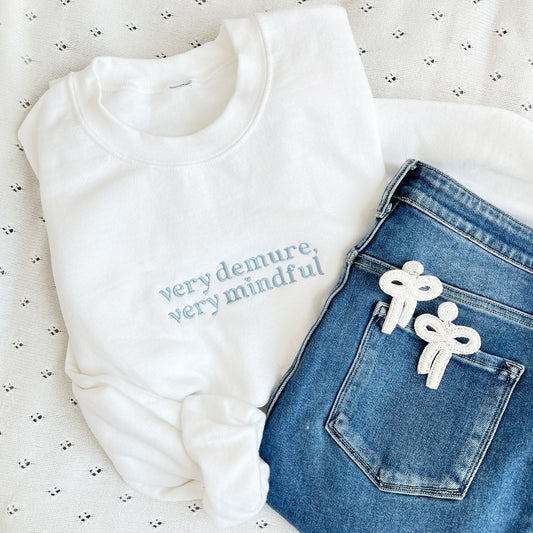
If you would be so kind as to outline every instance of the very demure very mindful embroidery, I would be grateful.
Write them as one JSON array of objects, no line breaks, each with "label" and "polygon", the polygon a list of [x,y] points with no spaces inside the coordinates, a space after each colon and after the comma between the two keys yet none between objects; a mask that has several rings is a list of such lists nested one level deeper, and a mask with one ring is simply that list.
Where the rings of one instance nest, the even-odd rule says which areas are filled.
[{"label": "very demure very mindful embroidery", "polygon": [[[209,272],[162,289],[158,292],[169,302],[181,299],[194,293],[201,294],[202,298],[182,307],[176,307],[174,311],[169,312],[168,316],[180,324],[183,318],[188,320],[201,315],[207,314],[216,315],[219,310],[219,304],[231,304],[245,298],[281,287],[317,275],[324,275],[319,260],[316,248],[311,250],[309,243],[301,243],[297,246],[291,245],[287,247],[248,258],[236,263],[229,265],[225,261],[221,261],[214,275]],[[217,293],[213,292],[212,282],[240,281],[243,277],[243,283],[227,288],[221,287],[223,298]],[[287,263],[283,266],[277,266],[272,275],[272,266],[282,262],[299,259],[294,254],[305,257],[312,254],[311,262],[304,265],[292,262]],[[249,274],[254,273],[261,270],[259,278],[252,278]]]}]

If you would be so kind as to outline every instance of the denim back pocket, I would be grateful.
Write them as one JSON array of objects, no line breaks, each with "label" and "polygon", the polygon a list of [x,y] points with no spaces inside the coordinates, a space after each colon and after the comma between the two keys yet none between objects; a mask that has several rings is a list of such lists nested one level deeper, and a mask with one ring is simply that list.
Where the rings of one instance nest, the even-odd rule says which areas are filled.
[{"label": "denim back pocket", "polygon": [[326,422],[326,429],[331,436],[379,489],[390,492],[453,499],[463,498],[489,446],[515,386],[523,373],[523,367],[516,363],[481,351],[465,356],[452,355],[441,384],[436,391],[425,386],[426,376],[416,374],[417,362],[425,344],[415,333],[411,322],[405,329],[397,326],[390,336],[380,331],[388,306],[380,301],[375,307],[371,319],[366,328],[352,364],[341,386]]}]

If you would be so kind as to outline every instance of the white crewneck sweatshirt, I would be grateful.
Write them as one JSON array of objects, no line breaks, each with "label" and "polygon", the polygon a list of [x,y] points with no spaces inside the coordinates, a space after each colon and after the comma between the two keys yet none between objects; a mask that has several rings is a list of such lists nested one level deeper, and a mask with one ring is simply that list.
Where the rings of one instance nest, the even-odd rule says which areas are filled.
[{"label": "white crewneck sweatshirt", "polygon": [[221,527],[244,521],[262,509],[268,488],[268,467],[257,455],[265,418],[261,408],[292,361],[338,277],[347,251],[364,233],[384,185],[385,177],[371,95],[344,8],[336,6],[308,6],[224,21],[217,39],[187,52],[162,59],[94,58],[86,68],[53,81],[22,123],[18,135],[39,182],[57,292],[69,336],[66,369],[87,424],[125,481],[141,492],[164,501],[203,498],[205,509]]}]

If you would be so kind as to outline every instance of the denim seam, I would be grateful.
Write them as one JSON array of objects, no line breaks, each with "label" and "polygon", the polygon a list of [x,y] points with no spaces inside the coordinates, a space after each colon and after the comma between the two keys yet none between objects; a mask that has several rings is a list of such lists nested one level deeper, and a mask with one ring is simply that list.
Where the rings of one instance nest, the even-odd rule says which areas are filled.
[{"label": "denim seam", "polygon": [[507,380],[495,410],[494,415],[480,443],[479,448],[469,469],[466,474],[463,484],[466,490],[473,478],[494,436],[499,421],[503,415],[504,405],[510,395],[511,390],[509,386],[511,377],[511,375],[507,370]]},{"label": "denim seam", "polygon": [[[455,294],[455,290],[446,286],[447,292],[451,292],[454,296],[456,300],[467,305],[471,305],[471,306],[502,317],[516,322],[526,327],[531,328],[532,326],[526,322],[522,321],[517,318],[509,316],[495,310],[490,310],[485,308],[485,307],[461,298]],[[482,302],[482,300],[474,296],[469,293],[467,293],[472,299],[478,302]]]},{"label": "denim seam", "polygon": [[[508,368],[504,368],[479,361],[468,356],[464,354],[457,354],[453,353],[453,356],[468,360],[476,364],[480,365],[497,370],[502,371],[509,373],[514,374],[510,372]],[[418,336],[416,332],[410,325],[402,326],[397,325],[398,328],[408,330]],[[379,302],[383,304],[380,308],[380,311],[384,307],[389,305],[384,302]],[[489,355],[495,355],[489,353],[482,350],[477,350],[480,352]],[[384,314],[380,312],[376,315],[383,319]],[[507,364],[508,362],[505,358],[498,356],[495,357],[499,357]],[[511,362],[510,364],[520,369],[520,366]]]},{"label": "denim seam", "polygon": [[387,219],[396,209],[400,202],[397,202],[393,204],[390,203],[391,207],[389,209],[385,209],[377,218],[377,221],[375,221],[373,226],[368,232],[361,240],[353,249],[353,253],[351,257],[353,263],[359,254],[368,246],[376,234]]},{"label": "denim seam", "polygon": [[[433,166],[423,162],[418,161],[417,166],[425,167],[433,171],[438,174],[443,178],[449,181],[453,182],[454,185],[465,193],[474,198],[483,204],[487,204],[488,202],[482,198],[472,191],[468,189],[463,185],[455,179],[438,169]],[[491,204],[489,204],[491,209],[508,218],[515,224],[519,226],[523,229],[527,231],[531,231],[531,228],[517,219],[507,213],[496,206]]]},{"label": "denim seam", "polygon": [[376,320],[377,322],[377,313],[373,313],[364,331],[355,353],[354,358],[348,369],[347,374],[348,377],[343,379],[334,401],[326,423],[328,425],[331,419],[335,418],[339,415],[338,406],[343,400],[347,392],[347,390],[351,385],[355,376],[356,370],[365,356],[359,356],[362,352],[372,334],[371,327]]},{"label": "denim seam", "polygon": [[395,195],[396,198],[418,209],[422,212],[431,217],[462,236],[503,260],[529,273],[533,273],[533,269],[523,264],[518,261],[507,256],[472,236],[472,235],[458,228],[421,204],[410,198],[398,195]]},{"label": "denim seam", "polygon": [[[524,369],[524,367],[520,365],[514,363],[510,361],[506,361],[506,365],[512,366],[519,369],[520,374]],[[513,372],[509,372],[515,377],[518,375]]]},{"label": "denim seam", "polygon": [[373,336],[373,331],[371,328],[374,322],[377,322],[378,318],[378,314],[374,312],[366,328],[355,354],[354,359],[348,371],[350,375],[346,384],[346,386],[341,385],[342,389],[343,389],[339,396],[334,400],[333,408],[335,416],[339,414],[337,408],[337,404],[343,401],[348,389],[351,385],[357,372],[357,369],[361,364],[365,356],[358,357],[358,354],[363,352],[368,342]]},{"label": "denim seam", "polygon": [[[494,307],[500,308],[512,314],[520,315],[527,319],[533,319],[533,317],[527,313],[496,301],[490,298],[485,297],[481,297],[469,291],[464,290],[447,283],[442,282],[447,292],[453,293],[457,300],[463,303],[468,304],[506,318],[508,318],[528,327],[532,327],[531,324],[522,321],[518,318],[513,317],[492,309]],[[459,298],[462,296],[477,301],[486,306],[480,305],[476,305],[467,300]],[[364,258],[371,261],[379,262],[376,259],[364,253]],[[389,268],[396,268],[392,266]]]},{"label": "denim seam", "polygon": [[[478,361],[467,356],[462,354],[452,354],[454,355],[461,358],[461,359],[465,359],[477,364],[490,368],[497,370],[507,372],[505,373],[511,374],[511,373],[507,368],[503,368]],[[483,352],[482,350],[478,350],[484,353],[489,353],[487,352]],[[503,361],[507,364],[507,359]],[[491,355],[493,354],[488,354]]]},{"label": "denim seam", "polygon": [[[531,324],[523,321],[516,317],[507,315],[492,308],[493,307],[499,307],[503,309],[504,305],[488,298],[483,299],[473,293],[458,288],[444,282],[442,283],[446,291],[451,293],[457,301],[471,306],[516,322],[529,328],[533,327]],[[394,266],[378,260],[366,254],[361,254],[362,258],[371,262],[378,263],[387,264],[389,268],[397,268]],[[519,314],[528,319],[529,315],[519,310],[513,308],[509,306],[505,306],[511,314]],[[358,266],[377,273],[377,274],[381,274],[384,272],[358,262]],[[471,299],[486,305],[477,305],[473,302],[461,298],[461,295],[464,295],[470,299]],[[490,306],[490,309],[484,306]]]},{"label": "denim seam", "polygon": [[380,218],[388,214],[392,202],[391,201],[396,191],[410,171],[415,170],[419,162],[415,159],[409,159],[404,162],[402,166],[387,184],[377,208],[377,217]]},{"label": "denim seam", "polygon": [[383,487],[391,489],[400,489],[404,492],[408,492],[415,493],[423,491],[441,494],[452,493],[456,493],[460,494],[461,490],[450,488],[451,489],[424,486],[416,487],[411,486],[384,482],[377,476],[372,468],[341,434],[336,429],[333,425],[333,420],[330,424],[328,420],[328,427],[343,444],[343,448],[347,451],[350,456],[356,456],[358,462],[362,467],[371,477],[374,483],[381,488]]}]

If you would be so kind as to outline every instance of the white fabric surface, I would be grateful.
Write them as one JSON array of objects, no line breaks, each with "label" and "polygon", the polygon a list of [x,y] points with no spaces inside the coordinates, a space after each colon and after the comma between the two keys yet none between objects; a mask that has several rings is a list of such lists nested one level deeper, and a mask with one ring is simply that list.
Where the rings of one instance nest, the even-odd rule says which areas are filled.
[{"label": "white fabric surface", "polygon": [[[16,131],[28,109],[47,88],[48,81],[85,66],[95,56],[159,57],[184,51],[214,38],[221,19],[268,9],[294,7],[296,1],[218,3],[207,1],[144,4],[58,1],[14,4],[5,0],[0,5],[0,32],[3,118],[0,134],[3,149],[0,224],[1,357],[0,364],[0,467],[3,474],[0,490],[0,530],[10,533],[52,531],[185,531],[206,533],[215,531],[197,502],[179,504],[156,502],[131,491],[122,483],[87,428],[73,399],[63,367],[67,341],[52,279],[45,226],[40,207],[37,183],[16,138]],[[379,123],[383,138],[388,169],[394,171],[406,157],[419,157],[473,186],[491,183],[489,200],[506,202],[511,212],[517,205],[510,196],[517,190],[514,185],[497,188],[497,178],[504,170],[512,184],[526,181],[531,168],[533,59],[533,10],[529,4],[486,0],[468,2],[392,2],[379,1],[338,2],[348,7],[352,29],[375,97],[439,100],[501,107],[509,111],[490,110],[482,114],[477,107],[470,115],[446,105],[442,112],[432,103],[416,119],[415,102],[405,102],[399,107],[383,99]],[[256,518],[231,531],[295,531],[267,507]],[[439,127],[422,139],[416,126],[449,115],[445,131],[453,137],[443,140]],[[487,147],[484,165],[471,165],[475,137],[479,146]],[[399,113],[406,121],[395,136],[385,112]]]}]

